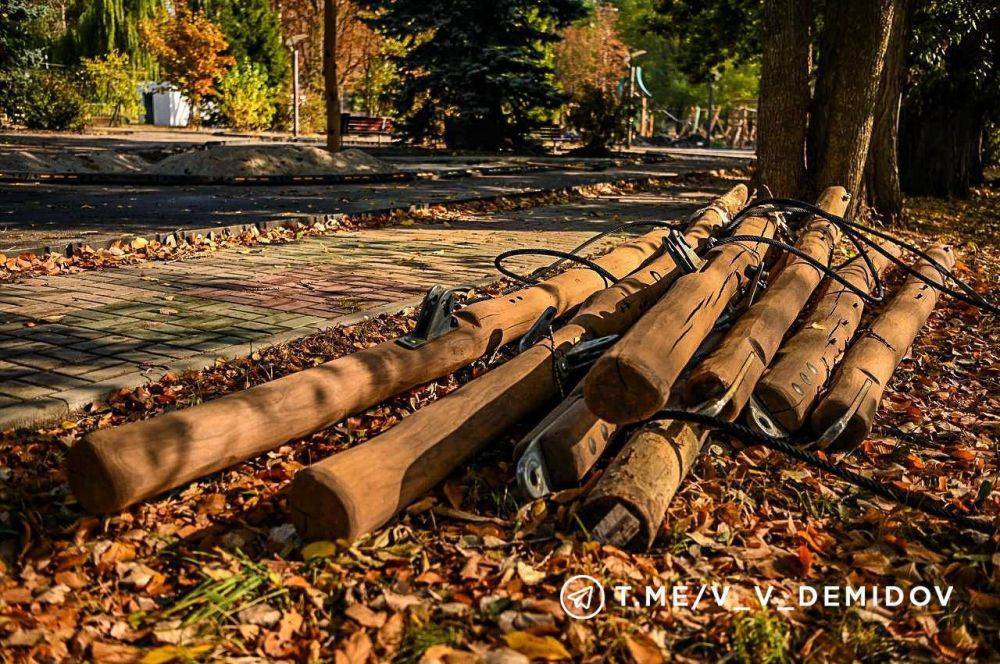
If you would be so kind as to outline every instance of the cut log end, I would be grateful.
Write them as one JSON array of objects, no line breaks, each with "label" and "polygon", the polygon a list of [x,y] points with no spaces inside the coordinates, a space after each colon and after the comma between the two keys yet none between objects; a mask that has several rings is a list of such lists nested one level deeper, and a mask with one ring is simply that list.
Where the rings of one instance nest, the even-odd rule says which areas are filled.
[{"label": "cut log end", "polygon": [[[584,383],[584,395],[588,408],[601,419],[619,425],[628,424],[648,419],[662,407],[661,388],[654,380],[656,374],[636,368],[622,358],[612,355],[607,355],[596,362],[588,374]],[[624,399],[608,399],[607,394],[625,395]]]},{"label": "cut log end", "polygon": [[609,509],[606,505],[602,516],[598,518],[590,533],[594,540],[602,544],[608,544],[620,548],[627,548],[644,530],[641,520],[622,503],[611,503]]},{"label": "cut log end", "polygon": [[754,394],[760,403],[767,411],[771,418],[779,424],[785,431],[794,432],[799,430],[805,423],[806,405],[802,394],[794,393],[796,383],[791,386],[791,391],[785,390],[781,384],[776,385],[762,381],[757,384]]},{"label": "cut log end", "polygon": [[91,436],[87,436],[72,446],[67,455],[67,475],[70,486],[79,503],[90,513],[101,514],[121,510],[130,503],[128,497],[116,489],[118,485],[115,472],[108,470],[114,467],[103,456],[102,452],[110,448],[102,445]]},{"label": "cut log end", "polygon": [[343,501],[337,488],[339,480],[320,468],[310,467],[298,473],[289,491],[288,504],[293,523],[303,540],[334,539],[354,539],[364,533],[357,526],[356,519],[352,519],[350,507]]}]

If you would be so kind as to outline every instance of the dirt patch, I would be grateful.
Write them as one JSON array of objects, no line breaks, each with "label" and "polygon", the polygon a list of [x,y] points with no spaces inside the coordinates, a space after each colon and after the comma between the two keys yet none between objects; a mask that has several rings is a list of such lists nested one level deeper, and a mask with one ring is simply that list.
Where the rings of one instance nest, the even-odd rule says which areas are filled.
[{"label": "dirt patch", "polygon": [[149,172],[166,175],[224,176],[271,175],[297,175],[383,173],[395,171],[394,167],[359,150],[352,149],[333,154],[313,146],[289,145],[209,145],[197,148],[168,157],[151,168]]},{"label": "dirt patch", "polygon": [[65,173],[129,173],[142,172],[149,167],[149,163],[134,153],[103,150],[83,152],[59,152],[17,150],[6,152],[0,152],[0,172]]}]

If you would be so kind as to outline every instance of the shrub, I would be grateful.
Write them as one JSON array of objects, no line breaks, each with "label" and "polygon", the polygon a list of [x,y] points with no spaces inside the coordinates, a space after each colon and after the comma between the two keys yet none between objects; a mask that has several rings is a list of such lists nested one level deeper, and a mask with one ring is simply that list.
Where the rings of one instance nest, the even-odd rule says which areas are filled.
[{"label": "shrub", "polygon": [[567,115],[569,125],[580,132],[586,144],[580,151],[597,155],[609,154],[609,146],[625,138],[631,115],[631,105],[612,91],[605,91],[596,86],[586,85],[574,101]]},{"label": "shrub", "polygon": [[60,71],[35,69],[4,72],[0,81],[0,106],[7,117],[14,122],[24,125],[30,129],[55,130],[77,130],[83,127],[87,105],[79,90],[79,81],[73,76]]},{"label": "shrub", "polygon": [[262,65],[242,60],[228,72],[218,83],[217,94],[219,112],[231,127],[243,130],[255,130],[264,129],[270,126],[275,114],[275,101],[268,84],[268,72]]},{"label": "shrub", "polygon": [[110,115],[112,123],[120,123],[122,119],[135,120],[142,110],[142,103],[138,88],[139,78],[134,68],[130,66],[128,54],[112,52],[101,58],[85,58],[83,62],[85,78],[88,85],[88,97],[94,108],[94,114]]}]

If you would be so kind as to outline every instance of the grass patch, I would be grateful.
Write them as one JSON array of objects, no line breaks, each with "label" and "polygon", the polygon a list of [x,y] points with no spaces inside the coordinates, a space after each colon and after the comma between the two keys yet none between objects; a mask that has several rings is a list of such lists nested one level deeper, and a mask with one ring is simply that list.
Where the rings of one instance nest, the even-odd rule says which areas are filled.
[{"label": "grass patch", "polygon": [[734,623],[732,633],[733,645],[737,659],[744,664],[783,664],[791,661],[788,649],[788,636],[786,624],[779,617],[764,611],[740,618]]},{"label": "grass patch", "polygon": [[402,644],[396,656],[395,663],[400,664],[417,664],[427,650],[436,645],[444,645],[456,647],[460,644],[461,634],[457,629],[433,623],[429,623],[413,627],[407,630]]},{"label": "grass patch", "polygon": [[199,561],[203,566],[204,580],[159,616],[164,619],[181,619],[183,626],[191,626],[209,621],[217,626],[239,612],[252,606],[287,594],[287,590],[275,584],[269,569],[263,564],[255,563],[240,551],[234,556],[225,555],[222,560],[228,563],[228,568],[211,568],[206,565],[214,556],[203,556]]}]

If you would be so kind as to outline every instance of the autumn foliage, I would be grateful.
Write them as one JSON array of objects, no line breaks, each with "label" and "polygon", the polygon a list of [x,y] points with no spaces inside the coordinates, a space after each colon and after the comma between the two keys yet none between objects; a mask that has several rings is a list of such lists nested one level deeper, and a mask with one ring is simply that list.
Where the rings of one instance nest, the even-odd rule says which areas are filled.
[{"label": "autumn foliage", "polygon": [[195,110],[204,97],[216,93],[215,85],[235,63],[234,59],[226,54],[228,43],[221,29],[200,11],[195,11],[183,3],[177,3],[174,15],[162,11],[156,18],[142,22],[142,33],[150,49],[156,56],[162,69],[163,76],[181,91],[192,103]]},{"label": "autumn foliage", "polygon": [[597,6],[592,15],[583,21],[573,24],[562,31],[562,40],[554,46],[556,76],[563,90],[575,98],[583,94],[587,87],[595,87],[606,92],[611,91],[626,73],[626,62],[629,50],[620,37],[617,26],[618,20],[618,10],[608,5]]}]

